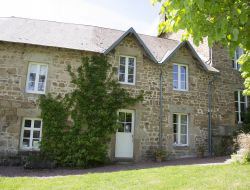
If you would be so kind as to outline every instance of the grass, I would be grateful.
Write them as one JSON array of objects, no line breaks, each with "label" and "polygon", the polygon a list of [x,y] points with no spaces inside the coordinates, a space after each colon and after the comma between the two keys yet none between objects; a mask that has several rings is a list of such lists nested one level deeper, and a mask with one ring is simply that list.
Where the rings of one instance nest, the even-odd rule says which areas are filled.
[{"label": "grass", "polygon": [[3,190],[65,190],[69,189],[72,190],[117,190],[115,189],[140,190],[144,189],[153,190],[155,189],[160,190],[202,190],[200,189],[209,190],[250,190],[250,165],[238,165],[221,165],[199,166],[171,166],[159,168],[136,170],[124,171],[108,173],[101,173],[72,176],[57,177],[49,178],[23,177],[0,177],[0,189]]}]

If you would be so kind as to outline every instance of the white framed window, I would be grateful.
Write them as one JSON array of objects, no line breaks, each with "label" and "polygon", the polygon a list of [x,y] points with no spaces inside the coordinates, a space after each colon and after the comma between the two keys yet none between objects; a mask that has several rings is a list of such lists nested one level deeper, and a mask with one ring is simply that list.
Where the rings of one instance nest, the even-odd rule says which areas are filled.
[{"label": "white framed window", "polygon": [[240,90],[238,90],[234,92],[234,97],[235,107],[236,119],[236,123],[242,123],[244,120],[244,113],[246,110],[248,106],[247,96],[245,96],[241,93],[244,91]]},{"label": "white framed window", "polygon": [[238,64],[238,60],[243,53],[244,55],[244,52],[242,48],[238,47],[235,51],[234,54],[234,56],[232,60],[232,65],[234,69],[239,71],[241,67],[239,63]]},{"label": "white framed window", "polygon": [[26,92],[30,93],[34,93],[43,94],[45,93],[47,76],[48,66],[47,64],[38,63],[30,62],[29,65],[27,78],[26,85]]},{"label": "white framed window", "polygon": [[24,118],[22,124],[22,128],[20,142],[20,148],[26,150],[24,149],[31,150],[29,149],[39,150],[40,143],[42,135],[42,119],[38,118]]},{"label": "white framed window", "polygon": [[174,90],[187,91],[188,89],[188,69],[187,65],[177,64],[173,64],[173,88]]},{"label": "white framed window", "polygon": [[186,114],[175,113],[174,115],[173,113],[173,128],[174,140],[174,144],[177,145],[183,146],[188,145],[188,115]]},{"label": "white framed window", "polygon": [[120,56],[119,63],[119,72],[118,81],[123,84],[129,84],[134,85],[135,83],[136,65],[136,59],[135,57],[125,56]]}]

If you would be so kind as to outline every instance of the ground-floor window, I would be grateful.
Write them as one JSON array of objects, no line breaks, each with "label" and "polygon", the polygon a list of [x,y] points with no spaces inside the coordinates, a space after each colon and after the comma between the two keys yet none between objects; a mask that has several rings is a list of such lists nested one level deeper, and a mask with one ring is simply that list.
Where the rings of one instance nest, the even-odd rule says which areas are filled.
[{"label": "ground-floor window", "polygon": [[173,126],[174,140],[174,144],[179,145],[187,145],[188,143],[188,115],[186,114],[175,113],[174,115],[173,113]]},{"label": "ground-floor window", "polygon": [[42,120],[38,118],[24,118],[22,124],[21,138],[20,147],[22,149],[39,149],[40,141],[41,141],[42,129]]},{"label": "ground-floor window", "polygon": [[248,105],[247,104],[247,96],[243,96],[242,92],[244,91],[239,90],[237,91],[235,91],[234,94],[235,103],[236,123],[242,123],[244,120],[244,112],[245,112]]}]

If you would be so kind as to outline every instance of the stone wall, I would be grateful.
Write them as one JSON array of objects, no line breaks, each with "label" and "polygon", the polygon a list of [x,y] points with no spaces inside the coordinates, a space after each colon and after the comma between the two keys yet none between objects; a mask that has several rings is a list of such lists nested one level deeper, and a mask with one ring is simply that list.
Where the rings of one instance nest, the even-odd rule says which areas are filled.
[{"label": "stone wall", "polygon": [[[0,150],[0,154],[5,155],[10,153],[15,154],[20,151],[19,145],[22,117],[40,117],[40,112],[38,105],[38,95],[25,92],[28,65],[30,61],[48,63],[48,78],[46,88],[46,93],[59,94],[63,95],[73,89],[68,73],[66,69],[69,63],[74,69],[80,64],[82,55],[91,55],[91,53],[65,49],[12,43],[0,42]],[[212,74],[204,70],[198,61],[193,58],[190,51],[186,47],[182,47],[174,56],[170,61],[162,66],[163,72],[163,144],[165,149],[172,153],[172,157],[195,156],[198,145],[203,144],[207,145],[208,109],[208,82],[213,78]],[[149,60],[145,53],[133,36],[128,37],[107,56],[118,73],[119,55],[127,55],[136,57],[136,81],[135,85],[121,85],[134,95],[138,95],[142,90],[144,94],[144,100],[131,108],[126,108],[135,110],[134,153],[134,161],[151,158],[153,150],[158,147],[159,138],[160,92],[160,71],[161,67]],[[235,118],[234,109],[234,99],[233,95],[234,89],[242,88],[242,80],[238,72],[231,68],[231,63],[227,51],[218,46],[214,48],[214,54],[213,65],[222,71],[213,84],[212,112],[213,116],[212,125],[214,134],[225,135],[234,125]],[[189,126],[188,130],[189,142],[188,146],[180,147],[173,145],[173,132],[172,113],[184,113],[188,114],[189,120]],[[174,91],[172,85],[172,73],[173,63],[179,63],[188,65],[189,75],[189,91],[186,92]],[[115,158],[115,134],[112,139],[110,152],[111,158]]]}]

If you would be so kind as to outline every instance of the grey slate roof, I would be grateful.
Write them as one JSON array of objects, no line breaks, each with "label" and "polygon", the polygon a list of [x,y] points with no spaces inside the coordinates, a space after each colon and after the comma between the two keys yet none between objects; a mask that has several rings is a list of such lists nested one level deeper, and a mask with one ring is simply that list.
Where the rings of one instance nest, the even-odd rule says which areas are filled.
[{"label": "grey slate roof", "polygon": [[[136,33],[132,27],[127,31],[118,30],[100,27],[87,25],[66,23],[51,21],[22,18],[12,17],[2,17],[0,20],[0,41],[31,44],[36,45],[48,46],[95,52],[102,53],[108,52],[122,40],[126,35],[130,33],[134,34],[137,39],[151,59],[155,62],[160,63],[167,58],[169,53],[176,49],[180,43],[178,41],[146,35]],[[214,68],[208,66],[208,70],[214,71]]]}]

